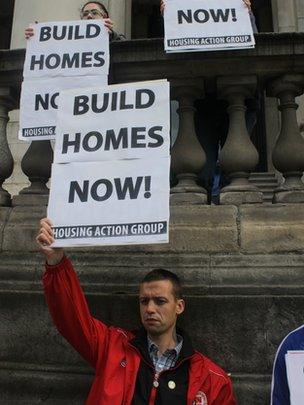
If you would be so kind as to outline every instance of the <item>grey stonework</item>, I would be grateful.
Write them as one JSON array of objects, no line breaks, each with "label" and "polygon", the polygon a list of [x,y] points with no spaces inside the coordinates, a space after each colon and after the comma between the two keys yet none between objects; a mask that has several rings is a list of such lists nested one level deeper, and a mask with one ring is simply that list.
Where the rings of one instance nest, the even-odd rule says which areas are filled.
[{"label": "grey stonework", "polygon": [[[174,206],[171,210],[170,243],[166,245],[91,248],[74,250],[70,253],[87,296],[93,314],[107,323],[134,329],[138,324],[138,305],[136,295],[139,281],[146,272],[155,267],[165,267],[174,271],[181,276],[185,286],[186,312],[180,320],[180,324],[191,333],[195,346],[217,362],[231,374],[240,405],[263,405],[268,403],[271,371],[275,351],[283,335],[303,322],[304,301],[303,254],[304,204],[266,206],[262,204],[251,206]],[[42,402],[49,404],[82,404],[89,388],[93,372],[57,332],[50,319],[42,293],[41,280],[43,269],[43,259],[37,250],[34,239],[40,217],[45,216],[45,207],[31,211],[24,207],[0,208],[0,227],[2,238],[0,257],[0,357],[0,377],[1,395],[0,404],[17,404],[21,397],[26,405]]]}]

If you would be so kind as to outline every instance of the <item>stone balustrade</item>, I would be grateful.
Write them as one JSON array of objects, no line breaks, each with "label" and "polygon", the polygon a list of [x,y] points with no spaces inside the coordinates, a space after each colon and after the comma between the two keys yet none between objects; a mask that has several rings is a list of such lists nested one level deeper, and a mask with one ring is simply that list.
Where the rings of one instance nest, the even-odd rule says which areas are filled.
[{"label": "stone balustrade", "polygon": [[[194,122],[195,100],[203,98],[206,90],[213,92],[218,99],[225,99],[229,105],[228,110],[230,121],[227,139],[220,153],[221,166],[232,182],[221,191],[221,204],[232,204],[237,205],[262,202],[262,193],[247,180],[259,161],[259,156],[247,132],[245,118],[245,99],[254,98],[257,91],[266,90],[266,96],[278,98],[281,117],[281,130],[273,154],[273,165],[283,175],[285,182],[275,193],[273,202],[304,203],[304,186],[301,180],[304,168],[304,143],[297,120],[295,97],[304,93],[304,34],[298,33],[283,34],[258,34],[255,50],[177,54],[165,55],[162,40],[138,40],[112,44],[112,71],[114,82],[118,83],[166,78],[171,82],[171,98],[179,102],[179,130],[177,139],[172,149],[172,171],[178,182],[172,189],[172,203],[207,204],[206,190],[197,183],[198,175],[204,167],[207,157],[197,138]],[[46,184],[49,179],[52,159],[52,150],[49,142],[45,141],[35,142],[30,145],[22,161],[22,169],[30,181],[30,186],[20,191],[19,195],[13,198],[2,188],[2,184],[12,174],[13,160],[7,143],[6,126],[9,110],[18,106],[18,97],[14,99],[13,94],[19,94],[20,90],[24,57],[24,50],[0,51],[0,206],[21,205],[46,205],[48,191]]]}]

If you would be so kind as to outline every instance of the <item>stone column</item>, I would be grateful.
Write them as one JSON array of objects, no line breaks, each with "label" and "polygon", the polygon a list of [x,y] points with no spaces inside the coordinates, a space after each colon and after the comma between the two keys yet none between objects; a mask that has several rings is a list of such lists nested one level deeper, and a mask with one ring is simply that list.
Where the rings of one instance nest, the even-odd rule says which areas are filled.
[{"label": "stone column", "polygon": [[8,144],[7,135],[7,131],[8,113],[14,106],[14,100],[11,89],[7,87],[0,87],[0,206],[11,206],[11,197],[9,193],[2,187],[4,181],[10,177],[13,171],[13,158],[10,150]]},{"label": "stone column", "polygon": [[46,140],[44,141],[33,141],[30,145],[21,162],[21,168],[30,181],[30,186],[25,188],[20,191],[19,195],[13,198],[13,206],[22,205],[47,205],[48,200],[49,190],[46,185],[51,175],[51,166],[53,159],[53,151],[50,142]]},{"label": "stone column", "polygon": [[124,33],[129,40],[131,36],[131,18],[132,0],[109,0],[108,9],[109,7],[109,13],[112,19],[115,23],[114,29],[119,33]]},{"label": "stone column", "polygon": [[273,152],[273,163],[276,169],[284,175],[285,183],[275,191],[273,203],[300,203],[304,202],[304,185],[301,179],[304,168],[304,140],[300,133],[296,112],[298,106],[295,102],[295,98],[303,93],[304,89],[304,75],[287,75],[275,80],[269,84],[267,91],[267,95],[280,98],[280,104],[279,109],[281,112],[281,130]]},{"label": "stone column", "polygon": [[296,0],[272,0],[272,9],[274,28],[274,32],[292,32],[297,31],[298,24],[296,11],[297,9]]},{"label": "stone column", "polygon": [[297,6],[298,14],[297,12],[298,26],[298,30],[299,32],[303,32],[304,30],[304,4],[303,0],[297,0]]},{"label": "stone column", "polygon": [[255,76],[243,76],[239,77],[229,76],[219,78],[217,85],[220,98],[226,99],[229,104],[228,110],[229,116],[229,129],[226,142],[220,153],[220,164],[223,169],[229,176],[231,180],[231,184],[222,189],[220,199],[221,204],[231,204],[236,205],[252,203],[262,203],[262,193],[248,181],[250,172],[254,170],[259,160],[258,152],[251,141],[246,127],[245,114],[246,110],[245,103],[245,99],[253,97],[257,84],[257,80]]},{"label": "stone column", "polygon": [[171,189],[171,203],[177,203],[205,204],[207,201],[207,195],[206,190],[197,184],[197,175],[202,169],[206,161],[206,155],[197,138],[195,130],[194,119],[195,110],[194,105],[195,100],[202,96],[203,91],[201,82],[189,80],[184,80],[180,82],[173,82],[172,85],[173,86],[172,97],[179,102],[179,107],[178,111],[179,117],[179,127],[177,139],[172,149],[171,158],[171,170],[177,176],[178,183],[175,187]]}]

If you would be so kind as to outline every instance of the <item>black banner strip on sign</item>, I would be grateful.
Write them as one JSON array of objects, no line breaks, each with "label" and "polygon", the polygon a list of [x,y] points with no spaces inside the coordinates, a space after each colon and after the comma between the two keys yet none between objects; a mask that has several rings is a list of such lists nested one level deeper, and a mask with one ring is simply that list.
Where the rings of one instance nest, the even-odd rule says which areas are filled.
[{"label": "black banner strip on sign", "polygon": [[54,237],[57,240],[69,239],[90,238],[120,237],[124,236],[128,237],[141,235],[145,236],[152,235],[159,235],[167,233],[167,221],[161,221],[159,222],[149,222],[137,223],[117,224],[95,225],[65,226],[67,227],[53,227]]},{"label": "black banner strip on sign", "polygon": [[45,127],[22,128],[22,136],[25,137],[44,136],[56,135],[55,134],[55,126],[47,126]]},{"label": "black banner strip on sign", "polygon": [[251,35],[238,35],[236,36],[231,36],[209,37],[200,37],[202,38],[193,37],[170,39],[167,40],[167,44],[169,47],[190,46],[212,45],[234,44],[243,43],[247,43],[251,41]]}]

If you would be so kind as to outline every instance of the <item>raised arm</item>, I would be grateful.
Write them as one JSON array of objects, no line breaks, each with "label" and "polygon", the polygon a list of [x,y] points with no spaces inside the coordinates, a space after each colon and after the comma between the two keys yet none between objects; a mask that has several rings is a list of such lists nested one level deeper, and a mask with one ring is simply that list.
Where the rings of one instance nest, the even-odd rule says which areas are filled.
[{"label": "raised arm", "polygon": [[103,354],[101,348],[105,349],[108,332],[108,328],[101,322],[91,316],[85,297],[76,274],[70,261],[64,254],[63,250],[49,247],[54,241],[51,221],[47,218],[40,221],[40,229],[36,239],[39,246],[46,258],[46,271],[43,277],[43,282],[46,300],[49,308],[50,313],[58,330],[75,349],[95,368],[97,357]]}]

